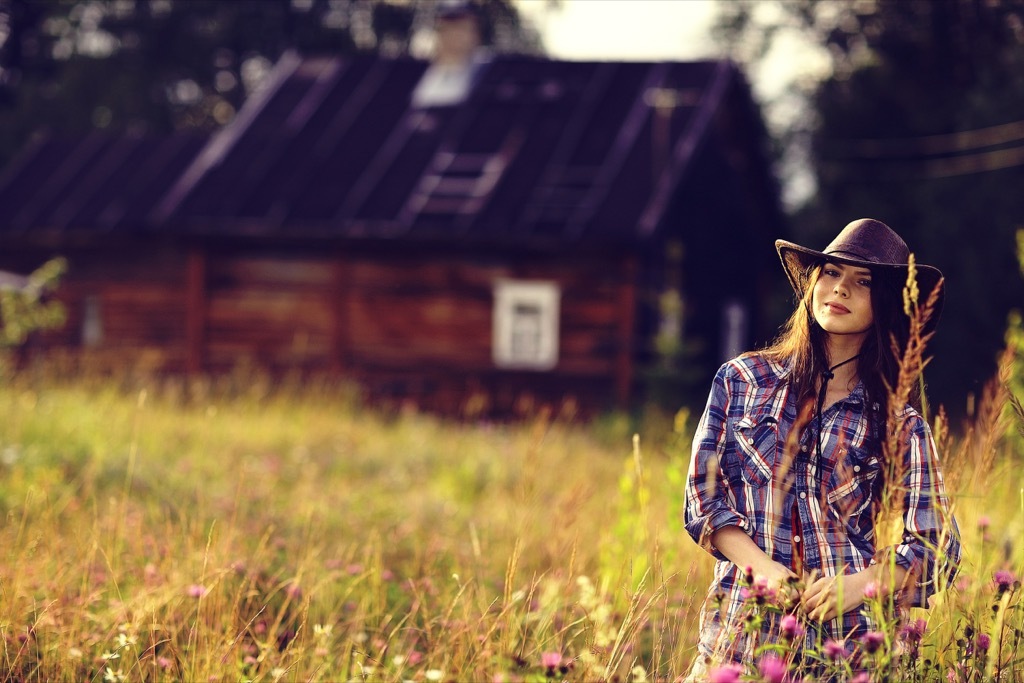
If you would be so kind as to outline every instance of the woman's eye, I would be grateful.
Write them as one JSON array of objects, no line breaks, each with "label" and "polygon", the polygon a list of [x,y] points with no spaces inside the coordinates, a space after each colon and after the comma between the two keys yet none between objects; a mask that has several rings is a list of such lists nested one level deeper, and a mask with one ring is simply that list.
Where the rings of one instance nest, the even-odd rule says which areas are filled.
[{"label": "woman's eye", "polygon": [[866,280],[861,280],[859,281],[862,286],[866,287],[870,287],[873,281],[869,280],[865,279]]}]

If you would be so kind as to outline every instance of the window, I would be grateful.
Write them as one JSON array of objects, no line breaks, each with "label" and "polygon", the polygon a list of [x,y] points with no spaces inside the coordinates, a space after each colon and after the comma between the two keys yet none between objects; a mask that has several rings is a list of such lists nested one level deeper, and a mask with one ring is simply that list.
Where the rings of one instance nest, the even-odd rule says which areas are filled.
[{"label": "window", "polygon": [[499,368],[547,370],[554,367],[558,360],[558,330],[560,293],[557,285],[549,282],[531,281],[502,281],[496,282],[494,291],[493,334],[492,344],[494,362]]}]

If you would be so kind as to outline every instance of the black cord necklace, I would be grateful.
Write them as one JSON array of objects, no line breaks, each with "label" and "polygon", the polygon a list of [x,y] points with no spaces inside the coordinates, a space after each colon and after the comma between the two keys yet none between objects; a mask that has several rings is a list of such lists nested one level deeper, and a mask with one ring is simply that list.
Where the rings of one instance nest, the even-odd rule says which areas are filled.
[{"label": "black cord necklace", "polygon": [[835,377],[834,371],[839,368],[859,358],[859,353],[841,362],[822,371],[822,380],[818,395],[816,407],[817,436],[816,453],[817,458],[816,469],[819,481],[820,481],[822,473],[822,412],[827,391],[828,382]]}]

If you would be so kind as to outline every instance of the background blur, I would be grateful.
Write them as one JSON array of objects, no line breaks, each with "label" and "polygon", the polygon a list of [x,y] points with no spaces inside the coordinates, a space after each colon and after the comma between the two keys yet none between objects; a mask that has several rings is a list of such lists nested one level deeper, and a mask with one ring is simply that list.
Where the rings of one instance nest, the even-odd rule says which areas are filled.
[{"label": "background blur", "polygon": [[[68,271],[70,335],[52,337],[65,346],[116,345],[117,300],[103,273],[123,284],[139,276],[112,264],[153,272],[139,254],[160,252],[177,230],[183,256],[166,256],[169,288],[132,304],[148,309],[148,348],[176,339],[182,368],[205,371],[218,353],[227,366],[277,305],[273,324],[290,331],[308,317],[327,316],[332,303],[294,314],[305,290],[393,280],[402,271],[408,291],[434,287],[439,277],[481,303],[477,328],[442,326],[437,300],[386,299],[388,310],[426,310],[418,325],[438,348],[413,356],[493,394],[497,385],[569,387],[575,394],[606,393],[619,401],[700,402],[714,368],[728,352],[768,341],[792,304],[771,243],[779,236],[821,249],[847,221],[866,216],[882,219],[904,236],[919,261],[940,267],[947,279],[946,304],[927,375],[931,400],[961,416],[994,370],[1011,311],[1024,306],[1024,283],[1017,258],[1024,208],[1024,0],[693,2],[483,0],[479,3],[349,0],[97,0],[78,2],[0,0],[0,194],[8,208],[0,218],[0,268],[25,273],[51,255],[81,254]],[[243,227],[252,198],[289,184],[268,174],[298,149],[292,200],[310,178],[326,178],[322,196],[331,194],[329,165],[307,166],[341,123],[327,124],[302,147],[300,132],[279,137],[298,120],[315,129],[315,87],[357,60],[410,60],[402,102],[361,112],[380,119],[393,110],[440,137],[392,213],[419,241],[413,245],[365,217],[399,177],[368,163],[342,184],[365,193],[358,203],[349,197],[316,219],[322,233],[344,220],[344,242],[314,241],[308,219],[300,248],[294,202],[276,220],[291,233],[268,233],[272,205]],[[472,126],[454,136],[460,112],[472,111],[482,130],[543,132],[545,105],[578,91],[579,99],[552,141],[581,132],[563,167],[607,141],[648,140],[635,164],[651,170],[648,184],[616,185],[633,159],[623,147],[617,175],[581,190],[565,178],[533,191],[562,200],[566,219],[545,228],[524,192],[530,243],[513,234],[527,219],[506,227],[465,204],[445,214],[432,187],[471,187],[476,199],[513,177],[518,139],[495,138],[489,166],[437,171],[438,158],[472,152]],[[288,337],[289,353],[301,355],[304,371],[318,364],[354,372],[381,342],[363,334],[380,308],[364,297],[323,330]],[[650,64],[651,70],[623,68],[607,88],[647,102],[642,118],[614,115],[613,98],[588,105],[586,85],[609,70],[545,66],[545,56],[559,62]],[[409,94],[444,59],[466,60],[470,95],[406,110]],[[479,364],[437,363],[460,355],[459,343],[484,329],[497,350],[502,301],[508,302],[511,352],[481,348]],[[152,194],[131,227],[109,217],[140,197],[130,182],[146,172],[168,194]],[[387,380],[375,379],[384,394],[446,391],[443,380],[401,378],[392,358]],[[351,277],[311,270],[310,252],[341,248]],[[561,301],[561,355],[548,356],[545,328],[551,300]],[[518,108],[498,120],[472,86],[483,83]],[[739,67],[726,87],[717,70],[657,69],[658,63],[717,64],[721,59]],[[477,43],[445,43],[445,33],[468,15],[478,24]],[[216,171],[254,169],[244,201]],[[574,308],[574,286],[620,303],[599,313],[594,302]],[[415,157],[415,138],[398,151],[395,128],[385,137],[403,168]],[[746,278],[749,286],[709,305],[710,289]],[[597,218],[622,207],[617,243]],[[235,139],[278,156],[232,157]],[[526,104],[531,74],[538,74],[541,114]],[[462,250],[487,285],[463,282],[474,277],[450,254]],[[273,84],[308,88],[290,99],[267,92]],[[755,116],[744,109],[743,76],[752,83]],[[625,210],[634,192],[651,196],[643,211]],[[636,247],[633,260],[611,260],[620,243]],[[408,215],[422,218],[432,205],[436,221],[427,232]],[[744,206],[720,227],[731,197]],[[286,278],[269,250],[294,265]],[[547,179],[554,160],[526,174]],[[610,143],[600,162],[605,169],[619,149]],[[478,213],[481,227],[453,229]],[[383,245],[406,241],[399,259]],[[320,333],[327,351],[306,352]],[[493,239],[473,247],[473,236],[485,230]],[[165,292],[176,289],[193,297],[181,303]],[[557,282],[556,290],[528,288],[538,282]],[[380,77],[395,88],[401,70]],[[628,72],[647,85],[633,93]],[[721,108],[707,105],[721,85]],[[182,332],[157,329],[180,319]],[[290,107],[274,121],[274,102]],[[595,188],[632,188],[603,196]],[[579,354],[565,346],[578,333]],[[464,299],[444,300],[466,312]],[[340,143],[332,154],[353,156]]]}]

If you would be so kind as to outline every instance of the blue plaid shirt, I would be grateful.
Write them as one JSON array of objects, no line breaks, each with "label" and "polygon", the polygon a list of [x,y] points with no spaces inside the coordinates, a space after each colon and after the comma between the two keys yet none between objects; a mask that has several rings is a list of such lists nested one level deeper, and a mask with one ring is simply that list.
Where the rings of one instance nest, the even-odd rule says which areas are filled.
[{"label": "blue plaid shirt", "polygon": [[[744,530],[770,558],[788,567],[827,576],[857,573],[875,561],[873,488],[882,472],[881,447],[873,447],[862,384],[822,413],[821,471],[817,466],[817,420],[811,420],[801,434],[798,449],[788,466],[783,463],[784,446],[797,420],[797,405],[786,381],[788,368],[751,353],[724,364],[716,374],[707,405],[695,433],[686,489],[685,525],[692,538],[718,560],[701,616],[699,649],[702,654],[740,661],[766,640],[775,639],[769,619],[759,635],[742,637],[743,570],[726,559],[710,542],[716,530],[732,525]],[[912,580],[903,601],[922,607],[936,588],[936,571],[954,571],[960,556],[958,531],[945,494],[936,451],[928,426],[918,413],[908,406],[904,411],[903,482],[892,482],[903,490],[903,541],[892,548],[896,564],[907,570]],[[821,632],[811,624],[806,635],[808,649],[830,638],[852,640],[871,629],[870,620],[856,609],[821,625]],[[937,569],[936,547],[946,569]]]}]

